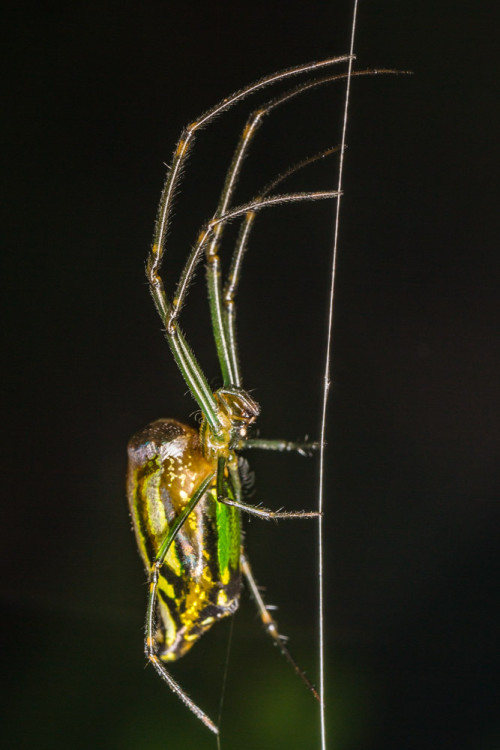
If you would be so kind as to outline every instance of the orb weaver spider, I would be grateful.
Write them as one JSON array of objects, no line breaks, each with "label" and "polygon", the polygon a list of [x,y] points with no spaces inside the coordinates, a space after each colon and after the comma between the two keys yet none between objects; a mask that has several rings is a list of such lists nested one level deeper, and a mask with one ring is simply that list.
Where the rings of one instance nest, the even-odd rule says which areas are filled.
[{"label": "orb weaver spider", "polygon": [[[230,205],[245,155],[265,115],[280,105],[311,88],[347,77],[348,72],[309,80],[261,105],[252,112],[243,130],[226,175],[224,186],[213,217],[204,225],[186,261],[172,298],[167,297],[159,271],[165,254],[165,241],[174,198],[186,158],[197,132],[218,115],[256,91],[296,75],[318,71],[353,59],[349,55],[298,66],[275,73],[234,93],[187,126],[179,138],[161,196],[153,244],[147,263],[147,275],[153,300],[162,321],[171,352],[202,414],[199,430],[172,419],[158,419],[130,439],[127,485],[128,500],[139,550],[150,579],[145,630],[145,656],[168,686],[209,729],[218,734],[216,724],[194,703],[172,677],[164,664],[182,657],[217,620],[234,613],[238,606],[242,574],[246,579],[266,631],[317,699],[318,693],[292,657],[258,589],[241,543],[240,511],[266,519],[313,518],[320,514],[314,511],[273,511],[244,503],[245,465],[239,454],[246,449],[294,451],[305,456],[319,447],[314,443],[248,437],[261,408],[242,384],[235,330],[235,298],[247,243],[258,211],[286,203],[337,198],[338,190],[276,194],[271,191],[288,175],[337,149],[329,149],[300,162],[267,186],[256,198],[242,205]],[[177,322],[197,265],[205,257],[210,312],[214,338],[224,386],[213,392]],[[226,223],[239,218],[243,219],[224,286],[222,280],[219,250]]]}]

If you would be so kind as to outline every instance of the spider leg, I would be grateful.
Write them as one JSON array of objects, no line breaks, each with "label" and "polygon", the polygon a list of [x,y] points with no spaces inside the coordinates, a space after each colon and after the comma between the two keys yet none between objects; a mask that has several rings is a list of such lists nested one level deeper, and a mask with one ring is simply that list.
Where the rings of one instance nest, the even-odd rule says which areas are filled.
[{"label": "spider leg", "polygon": [[154,273],[157,274],[161,265],[165,248],[165,240],[176,190],[187,155],[194,142],[197,131],[208,124],[218,115],[227,110],[250,95],[259,90],[275,83],[306,72],[316,71],[329,66],[348,61],[352,56],[345,55],[337,57],[293,67],[270,75],[236,92],[208,110],[184,129],[175,149],[172,161],[161,196],[153,243],[153,249],[150,258]]},{"label": "spider leg", "polygon": [[171,676],[156,654],[154,653],[148,655],[148,659],[155,669],[157,673],[168,686],[193,713],[213,732],[217,735],[219,734],[219,729],[214,723],[189,697]]},{"label": "spider leg", "polygon": [[294,202],[329,199],[339,196],[337,191],[317,191],[315,192],[300,192],[273,196],[265,198],[258,197],[248,203],[236,207],[220,218],[209,222],[203,229],[199,236],[198,241],[191,251],[181,274],[172,303],[169,303],[163,288],[163,282],[151,263],[151,255],[148,261],[147,271],[153,298],[165,326],[165,335],[181,372],[194,396],[207,419],[214,434],[221,437],[223,426],[219,417],[217,404],[206,379],[182,333],[179,329],[177,320],[196,266],[216,226],[239,217],[251,211],[257,211],[267,207]]},{"label": "spider leg", "polygon": [[[241,214],[225,211],[237,180],[244,153],[253,137],[253,132],[243,133],[241,154],[238,148],[228,173],[217,211],[212,221],[207,226],[208,236],[204,238],[200,235],[196,249],[191,253],[172,301],[167,297],[160,272],[165,249],[165,241],[175,194],[189,150],[194,143],[196,132],[209,123],[218,115],[253,93],[269,85],[306,72],[315,72],[327,66],[349,61],[351,56],[341,56],[288,69],[264,78],[226,98],[189,125],[182,133],[174,152],[172,161],[161,196],[152,247],[148,257],[146,270],[154,303],[165,326],[167,339],[175,360],[194,397],[207,419],[214,434],[218,436],[222,435],[222,425],[217,412],[217,405],[207,381],[182,333],[176,323],[188,285],[200,256],[215,225],[221,228],[226,221]],[[227,323],[228,317],[221,309],[220,269],[216,258],[212,272],[208,261],[207,266],[212,277],[209,287],[214,330],[225,385],[239,385],[240,378],[238,370],[234,332]],[[255,111],[254,117],[260,120],[265,112],[307,89],[337,78],[344,78],[346,73],[309,82],[269,102],[266,108]],[[274,202],[254,201],[255,209],[287,201],[283,198]],[[358,76],[392,71],[359,71]],[[329,196],[311,195],[310,200]]]},{"label": "spider leg", "polygon": [[296,662],[285,645],[285,638],[279,633],[276,621],[270,614],[265,604],[254,577],[247,558],[242,549],[240,558],[241,562],[241,570],[247,581],[252,595],[255,601],[261,620],[266,632],[273,640],[299,677],[300,677],[317,700],[320,700],[318,693],[315,688],[306,675]]},{"label": "spider leg", "polygon": [[303,456],[310,456],[321,447],[317,441],[289,441],[277,439],[269,439],[251,438],[243,441],[237,445],[238,450],[255,449],[259,449],[270,450],[280,452],[296,452]]},{"label": "spider leg", "polygon": [[[224,307],[222,303],[222,295],[219,251],[224,227],[219,223],[206,251],[207,265],[207,281],[213,327],[219,361],[226,386],[231,385],[241,386],[241,381],[234,328],[234,319],[228,311],[228,302],[224,291]],[[242,132],[225,179],[224,185],[213,220],[223,216],[227,213],[233,193],[238,181],[242,165],[252,142],[264,119],[273,109],[308,90],[330,82],[348,78],[348,72],[309,81],[283,93],[255,109],[250,115]],[[332,152],[330,150],[318,156],[307,160],[289,170],[281,177],[271,183],[260,195],[265,196],[280,182],[291,173],[322,156]],[[356,73],[358,75],[366,75],[376,72],[363,70]],[[235,255],[239,254],[237,248]]]},{"label": "spider leg", "polygon": [[[325,67],[349,60],[349,55],[294,67],[266,77],[224,99],[184,129],[177,144],[161,196],[152,247],[147,262],[147,274],[153,299],[158,312],[165,326],[167,338],[175,359],[189,387],[203,412],[206,416],[214,433],[220,436],[223,428],[217,414],[217,407],[204,375],[187,343],[174,324],[182,301],[177,299],[178,293],[172,302],[167,297],[160,274],[161,265],[165,251],[165,242],[176,189],[181,177],[183,167],[189,151],[194,143],[196,132],[209,123],[218,115],[253,93],[269,85],[303,73],[317,71]],[[194,259],[193,268],[188,274],[188,281],[192,276],[196,259]]]},{"label": "spider leg", "polygon": [[240,501],[234,501],[229,499],[223,495],[218,495],[217,500],[225,505],[237,508],[245,512],[265,520],[277,520],[297,518],[316,518],[323,514],[316,511],[273,511],[262,507],[258,507],[246,504]]},{"label": "spider leg", "polygon": [[[239,365],[238,349],[236,335],[236,311],[235,298],[241,274],[242,261],[247,249],[249,239],[256,217],[256,211],[251,211],[246,214],[241,226],[235,249],[232,256],[231,264],[223,292],[223,326],[227,336],[229,349],[235,374],[235,383],[241,386],[241,377]],[[280,175],[265,187],[261,194],[265,198],[274,188],[292,174],[309,165],[338,151],[338,147],[325,150],[294,165],[284,173]],[[251,120],[246,126],[249,127]]]},{"label": "spider leg", "polygon": [[191,250],[185,265],[181,273],[174,298],[165,319],[167,334],[172,334],[177,326],[177,320],[196,266],[200,260],[206,247],[217,227],[251,212],[259,211],[265,208],[288,203],[329,199],[338,197],[338,191],[331,190],[323,191],[297,192],[266,197],[258,196],[247,203],[236,206],[220,217],[210,220],[201,230],[197,242]]},{"label": "spider leg", "polygon": [[[241,386],[241,382],[235,337],[228,324],[228,317],[222,303],[222,292],[219,250],[225,225],[220,222],[216,227],[206,251],[207,267],[207,282],[214,336],[222,372],[224,385],[232,385]],[[249,117],[244,127],[225,178],[224,184],[213,220],[217,220],[227,213],[241,170],[243,163],[251,144],[263,121],[264,117],[281,104],[308,90],[332,81],[345,78],[347,74],[340,74],[307,82],[272,99],[254,110]]]},{"label": "spider leg", "polygon": [[[273,511],[268,509],[247,504],[241,501],[241,484],[237,464],[226,462],[226,458],[218,458],[217,475],[217,501],[228,506],[237,508],[242,511],[266,520],[275,520],[297,518],[316,518],[321,514],[316,511]],[[227,465],[228,467],[236,500],[229,497],[224,484],[224,469]]]},{"label": "spider leg", "polygon": [[153,666],[158,674],[189,709],[214,733],[218,735],[218,728],[208,716],[195,704],[171,676],[156,653],[155,628],[155,615],[157,596],[158,582],[161,568],[171,545],[188,516],[199,502],[215,477],[215,471],[201,482],[183,511],[176,519],[162,544],[154,561],[151,566],[149,580],[150,579],[145,629],[145,653],[148,660]]},{"label": "spider leg", "polygon": [[161,195],[153,242],[147,265],[147,274],[150,281],[153,298],[163,321],[169,313],[170,303],[165,293],[159,272],[165,251],[165,242],[177,185],[180,179],[186,158],[190,149],[193,145],[197,131],[208,124],[218,115],[253,93],[269,85],[306,72],[316,71],[328,66],[348,61],[351,57],[347,55],[298,66],[270,75],[236,92],[232,95],[224,99],[187,126],[183,131],[174,151],[171,165]]}]

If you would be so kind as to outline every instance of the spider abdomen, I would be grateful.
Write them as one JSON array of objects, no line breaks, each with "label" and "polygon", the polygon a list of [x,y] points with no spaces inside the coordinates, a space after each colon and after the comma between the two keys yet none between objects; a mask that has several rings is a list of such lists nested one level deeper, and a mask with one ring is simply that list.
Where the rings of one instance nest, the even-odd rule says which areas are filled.
[{"label": "spider abdomen", "polygon": [[[186,653],[197,639],[217,620],[234,612],[238,608],[240,589],[240,521],[238,509],[217,502],[214,482],[183,524],[169,550],[161,569],[158,584],[158,611],[160,618],[156,641],[160,648],[159,655],[163,661],[172,661]],[[131,438],[128,448],[129,460],[127,486],[129,505],[138,546],[148,572],[173,523],[186,506],[196,489],[215,469],[213,463],[204,457],[201,450],[198,431],[173,419],[160,419],[152,423]]]}]

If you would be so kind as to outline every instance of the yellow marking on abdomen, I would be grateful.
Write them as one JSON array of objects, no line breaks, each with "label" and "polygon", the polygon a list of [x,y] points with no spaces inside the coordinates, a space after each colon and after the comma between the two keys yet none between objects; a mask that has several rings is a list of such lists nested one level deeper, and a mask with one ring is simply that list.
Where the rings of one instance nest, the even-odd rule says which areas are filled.
[{"label": "yellow marking on abdomen", "polygon": [[168,597],[175,600],[175,592],[174,588],[166,579],[162,577],[159,582],[159,587],[166,595]]}]

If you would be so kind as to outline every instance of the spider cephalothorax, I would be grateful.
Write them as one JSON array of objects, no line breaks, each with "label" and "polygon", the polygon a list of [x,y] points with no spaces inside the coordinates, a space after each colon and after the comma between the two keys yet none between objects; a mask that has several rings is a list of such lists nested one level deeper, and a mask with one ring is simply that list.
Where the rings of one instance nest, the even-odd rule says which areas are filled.
[{"label": "spider cephalothorax", "polygon": [[205,417],[202,418],[200,433],[203,453],[208,456],[214,454],[229,457],[230,453],[248,436],[248,428],[253,425],[260,412],[260,408],[256,401],[245,391],[241,388],[235,387],[228,387],[217,390],[214,394],[214,398],[218,407],[217,414],[222,428],[219,434],[214,433]]}]

